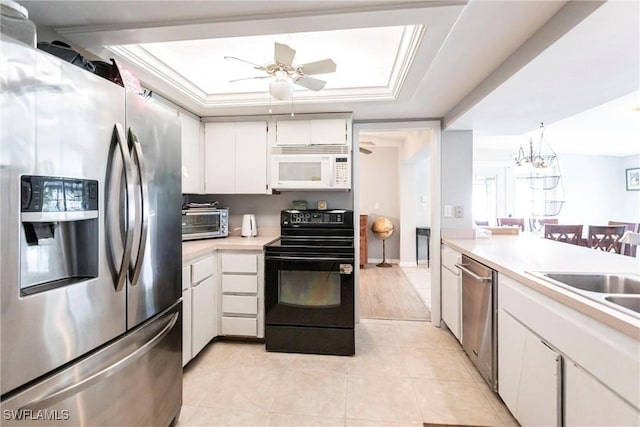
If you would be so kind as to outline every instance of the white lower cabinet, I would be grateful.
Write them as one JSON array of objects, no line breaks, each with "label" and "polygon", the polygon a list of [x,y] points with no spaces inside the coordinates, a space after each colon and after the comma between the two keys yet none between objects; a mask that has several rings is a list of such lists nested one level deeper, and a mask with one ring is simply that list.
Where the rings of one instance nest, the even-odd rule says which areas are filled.
[{"label": "white lower cabinet", "polygon": [[183,353],[182,362],[183,368],[191,359],[191,347],[192,325],[192,317],[191,310],[192,306],[191,291],[191,265],[185,265],[182,270],[182,348]]},{"label": "white lower cabinet", "polygon": [[462,279],[458,268],[455,264],[461,262],[461,254],[446,246],[442,246],[441,257],[442,262],[441,275],[441,305],[442,319],[454,336],[461,342],[462,340],[462,326],[461,295]]},{"label": "white lower cabinet", "polygon": [[182,347],[183,351],[182,366],[184,367],[192,358],[192,354],[191,350],[192,344],[192,297],[191,299],[192,291],[190,287],[182,292],[183,303],[182,304],[182,317],[183,345]]},{"label": "white lower cabinet", "polygon": [[183,366],[196,356],[218,333],[218,306],[217,263],[216,254],[210,254],[199,258],[184,266],[182,271],[183,285]]},{"label": "white lower cabinet", "polygon": [[192,355],[195,357],[217,334],[217,321],[216,298],[215,276],[211,276],[191,288],[192,290],[192,317],[193,321],[192,328]]},{"label": "white lower cabinet", "polygon": [[523,427],[530,426],[549,426],[560,425],[561,419],[560,404],[562,392],[561,384],[562,372],[562,360],[561,356],[504,310],[500,310],[498,314],[499,333],[498,340],[499,373],[499,394],[514,416]]},{"label": "white lower cabinet", "polygon": [[570,360],[565,363],[565,380],[564,384],[565,392],[565,426],[640,426],[640,415],[637,410],[621,397],[615,394],[609,389],[601,384],[597,379]]},{"label": "white lower cabinet", "polygon": [[264,338],[264,303],[263,296],[264,258],[262,251],[244,251],[240,252],[226,251],[220,251],[221,300],[220,335],[255,337]]},{"label": "white lower cabinet", "polygon": [[638,343],[636,339],[611,328],[566,306],[500,273],[498,281],[498,390],[501,397],[518,422],[523,426],[640,426],[640,365],[638,361]]}]

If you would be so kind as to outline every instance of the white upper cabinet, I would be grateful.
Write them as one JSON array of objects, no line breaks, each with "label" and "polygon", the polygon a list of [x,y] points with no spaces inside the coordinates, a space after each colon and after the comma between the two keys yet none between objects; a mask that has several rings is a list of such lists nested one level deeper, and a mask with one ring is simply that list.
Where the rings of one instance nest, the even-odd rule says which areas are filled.
[{"label": "white upper cabinet", "polygon": [[347,121],[344,119],[320,119],[316,120],[310,120],[310,140],[312,145],[343,145],[347,144],[349,140],[347,132]]},{"label": "white upper cabinet", "polygon": [[182,130],[182,193],[204,193],[204,181],[202,171],[202,154],[201,123],[198,119],[184,112],[179,112]]},{"label": "white upper cabinet", "polygon": [[311,143],[310,124],[310,120],[284,120],[276,122],[276,145],[307,145]]},{"label": "white upper cabinet", "polygon": [[245,194],[264,194],[267,190],[267,134],[265,122],[240,122],[236,124],[235,135],[236,153],[235,186],[236,184],[235,192]]},{"label": "white upper cabinet", "polygon": [[257,121],[253,122],[225,122],[205,123],[205,192],[212,194],[267,194],[267,126],[265,121]]},{"label": "white upper cabinet", "polygon": [[276,123],[276,145],[350,145],[351,137],[350,121],[343,118],[338,119],[287,120],[278,120]]}]

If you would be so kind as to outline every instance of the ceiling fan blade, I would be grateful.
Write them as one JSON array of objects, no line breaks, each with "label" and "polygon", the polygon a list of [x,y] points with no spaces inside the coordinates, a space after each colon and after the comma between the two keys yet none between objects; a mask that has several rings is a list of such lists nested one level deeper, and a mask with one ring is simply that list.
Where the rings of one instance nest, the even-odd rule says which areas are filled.
[{"label": "ceiling fan blade", "polygon": [[267,75],[263,76],[257,76],[253,77],[241,78],[237,79],[229,80],[230,83],[238,82],[239,81],[257,79],[263,79],[270,78],[273,76]]},{"label": "ceiling fan blade", "polygon": [[323,60],[313,62],[301,65],[297,68],[302,71],[303,74],[308,75],[314,75],[319,74],[332,73],[336,71],[336,63],[331,59],[328,58]]},{"label": "ceiling fan blade", "polygon": [[364,148],[363,147],[359,147],[359,151],[362,153],[367,155],[372,153],[372,151]]},{"label": "ceiling fan blade", "polygon": [[274,57],[276,63],[284,65],[291,66],[294,58],[296,54],[296,50],[293,49],[287,45],[275,42]]},{"label": "ceiling fan blade", "polygon": [[262,71],[266,71],[266,68],[262,66],[243,59],[232,56],[224,56],[224,59],[227,60],[234,60],[246,63],[252,65],[254,69],[260,70]]},{"label": "ceiling fan blade", "polygon": [[326,82],[322,80],[306,76],[302,76],[295,79],[294,82],[298,85],[314,91],[318,91],[322,89],[326,84]]}]

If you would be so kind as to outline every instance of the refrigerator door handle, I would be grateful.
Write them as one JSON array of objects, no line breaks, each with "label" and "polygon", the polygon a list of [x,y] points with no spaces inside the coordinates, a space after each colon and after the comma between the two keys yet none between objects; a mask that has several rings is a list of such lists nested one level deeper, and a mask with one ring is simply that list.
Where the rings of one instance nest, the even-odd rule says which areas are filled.
[{"label": "refrigerator door handle", "polygon": [[156,345],[169,333],[176,323],[179,317],[179,313],[173,313],[165,326],[151,339],[131,353],[121,358],[116,362],[85,378],[78,381],[75,377],[70,378],[71,384],[44,397],[26,404],[17,410],[18,412],[30,410],[35,411],[53,407],[57,403],[94,385],[124,368],[145,354]]},{"label": "refrigerator door handle", "polygon": [[[125,185],[126,199],[126,220],[125,225],[126,231],[122,257],[119,270],[117,276],[115,290],[118,292],[122,290],[126,283],[128,267],[132,249],[134,236],[132,224],[135,220],[134,211],[131,206],[134,195],[131,159],[127,145],[124,130],[120,123],[115,123],[112,139],[112,145],[116,141],[123,160],[123,168]],[[112,236],[113,234],[107,230],[107,236]],[[109,224],[107,221],[107,226],[109,229]]]},{"label": "refrigerator door handle", "polygon": [[131,286],[135,286],[138,282],[143,263],[144,255],[146,248],[148,230],[149,206],[149,196],[145,161],[140,141],[131,127],[129,130],[129,141],[132,146],[136,161],[138,176],[141,188],[141,212],[142,210],[140,229],[140,239],[134,265],[130,268],[130,280]]}]

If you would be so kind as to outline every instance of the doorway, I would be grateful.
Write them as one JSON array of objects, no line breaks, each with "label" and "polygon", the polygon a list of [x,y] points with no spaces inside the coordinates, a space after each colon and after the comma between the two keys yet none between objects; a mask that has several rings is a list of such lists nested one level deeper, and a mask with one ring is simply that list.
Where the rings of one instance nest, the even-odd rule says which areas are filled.
[{"label": "doorway", "polygon": [[[360,214],[367,215],[367,264],[360,270],[359,293],[360,317],[389,318],[411,320],[430,320],[432,294],[431,284],[434,272],[427,260],[427,240],[423,238],[416,239],[416,227],[435,228],[433,211],[438,212],[439,192],[432,189],[439,187],[439,177],[433,178],[438,158],[439,122],[399,122],[388,123],[354,124],[354,140],[360,151],[354,153],[354,175],[358,183],[354,186],[354,205]],[[393,225],[393,234],[383,241],[371,229],[373,222],[380,217],[388,218]],[[376,267],[381,262],[392,264],[390,268]],[[439,290],[437,308],[439,312]]]}]

